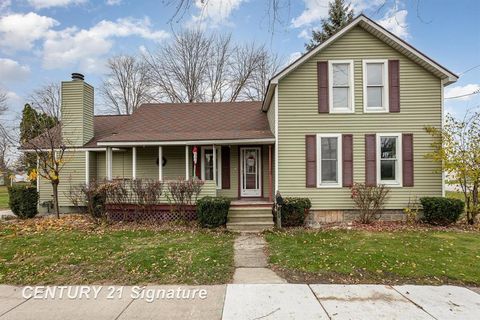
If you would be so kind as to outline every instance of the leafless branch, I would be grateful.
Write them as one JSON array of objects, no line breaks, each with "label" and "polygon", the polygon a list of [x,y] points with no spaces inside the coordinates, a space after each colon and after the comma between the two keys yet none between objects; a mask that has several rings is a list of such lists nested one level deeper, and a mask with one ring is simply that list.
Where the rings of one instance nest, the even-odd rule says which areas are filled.
[{"label": "leafless branch", "polygon": [[30,96],[32,107],[41,112],[57,119],[61,119],[61,86],[57,83],[50,83],[33,92]]},{"label": "leafless branch", "polygon": [[140,60],[133,56],[121,55],[109,59],[107,65],[109,71],[101,89],[101,93],[107,102],[109,111],[119,114],[131,114],[143,103],[150,102],[152,98],[149,92],[150,88],[149,78],[147,72],[148,68],[144,61]]},{"label": "leafless branch", "polygon": [[151,78],[152,91],[156,91],[156,95],[167,102],[198,102],[209,101],[213,102],[247,100],[262,100],[268,79],[278,68],[278,57],[269,54],[263,46],[258,46],[253,43],[238,45],[233,43],[230,35],[212,34],[208,35],[199,30],[186,30],[174,36],[172,42],[162,45],[154,53],[148,52],[144,55],[145,62],[148,66],[148,73]]}]

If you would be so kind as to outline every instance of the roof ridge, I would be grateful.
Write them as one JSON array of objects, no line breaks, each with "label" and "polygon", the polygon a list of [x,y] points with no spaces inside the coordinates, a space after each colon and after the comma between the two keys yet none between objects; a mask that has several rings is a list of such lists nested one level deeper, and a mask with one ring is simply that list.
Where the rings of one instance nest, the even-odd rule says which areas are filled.
[{"label": "roof ridge", "polygon": [[204,102],[169,102],[149,103],[145,103],[141,104],[141,106],[145,106],[168,105],[184,105],[205,104],[227,104],[248,103],[261,103],[264,101],[262,100],[253,100],[251,101],[230,101]]}]

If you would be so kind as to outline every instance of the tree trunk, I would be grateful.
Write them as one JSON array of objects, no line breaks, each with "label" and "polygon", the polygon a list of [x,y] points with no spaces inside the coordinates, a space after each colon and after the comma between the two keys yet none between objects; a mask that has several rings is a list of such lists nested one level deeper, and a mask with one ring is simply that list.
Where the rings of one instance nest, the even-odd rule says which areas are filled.
[{"label": "tree trunk", "polygon": [[478,184],[475,183],[473,186],[472,195],[472,202],[470,215],[471,221],[468,223],[473,225],[475,222],[475,218],[477,214],[477,210],[479,210],[478,195]]},{"label": "tree trunk", "polygon": [[53,199],[53,206],[54,212],[57,218],[60,218],[59,208],[58,197],[58,182],[54,181],[52,181]]}]

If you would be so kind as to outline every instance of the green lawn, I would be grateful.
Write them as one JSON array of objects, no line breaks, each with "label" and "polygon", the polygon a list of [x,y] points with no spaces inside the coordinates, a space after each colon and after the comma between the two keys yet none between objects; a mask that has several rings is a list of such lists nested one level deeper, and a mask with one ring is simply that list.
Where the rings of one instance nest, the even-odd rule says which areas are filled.
[{"label": "green lawn", "polygon": [[209,284],[226,283],[230,281],[233,273],[233,235],[226,233],[203,231],[163,231],[143,230],[121,231],[108,230],[98,231],[60,231],[22,232],[16,235],[14,229],[0,225],[0,283],[20,285],[51,284],[112,284],[131,285],[154,284]]},{"label": "green lawn", "polygon": [[265,235],[269,244],[270,262],[274,268],[292,282],[332,282],[353,283],[357,282],[370,283],[430,283],[434,284],[449,283],[480,284],[480,233],[476,232],[407,231],[389,232],[375,232],[343,230],[314,232],[310,231],[275,232]]},{"label": "green lawn", "polygon": [[9,197],[8,196],[8,191],[6,186],[0,186],[0,210],[3,209],[7,209],[9,208],[8,201]]}]

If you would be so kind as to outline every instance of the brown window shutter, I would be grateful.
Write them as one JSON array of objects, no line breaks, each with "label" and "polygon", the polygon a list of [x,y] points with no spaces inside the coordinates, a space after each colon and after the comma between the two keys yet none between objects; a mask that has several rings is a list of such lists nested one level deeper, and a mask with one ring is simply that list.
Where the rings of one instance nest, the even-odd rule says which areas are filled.
[{"label": "brown window shutter", "polygon": [[342,163],[343,187],[352,187],[353,185],[353,134],[342,134]]},{"label": "brown window shutter", "polygon": [[402,158],[403,164],[402,162],[403,174],[403,187],[414,187],[414,165],[413,134],[402,134]]},{"label": "brown window shutter", "polygon": [[306,149],[306,187],[316,187],[316,178],[317,174],[316,169],[316,135],[306,135],[305,145]]},{"label": "brown window shutter", "polygon": [[221,170],[222,174],[222,189],[230,189],[230,147],[228,146],[222,146],[221,149],[221,156],[222,166]]},{"label": "brown window shutter", "polygon": [[377,181],[376,172],[376,134],[366,134],[365,137],[365,182],[367,186],[375,186]]},{"label": "brown window shutter", "polygon": [[318,97],[318,113],[328,113],[329,111],[328,83],[328,61],[318,61],[317,64],[317,75]]},{"label": "brown window shutter", "polygon": [[195,174],[198,179],[201,179],[201,155],[202,157],[201,147],[199,146],[197,146],[197,163],[195,169]]},{"label": "brown window shutter", "polygon": [[388,64],[389,78],[389,112],[400,112],[400,93],[399,64],[399,60],[389,60]]}]

